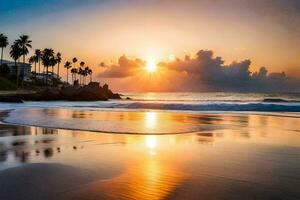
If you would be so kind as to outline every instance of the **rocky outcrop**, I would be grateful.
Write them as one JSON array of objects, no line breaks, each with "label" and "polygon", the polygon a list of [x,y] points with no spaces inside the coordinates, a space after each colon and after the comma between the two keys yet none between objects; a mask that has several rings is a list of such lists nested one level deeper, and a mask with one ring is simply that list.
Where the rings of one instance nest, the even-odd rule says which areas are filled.
[{"label": "rocky outcrop", "polygon": [[0,96],[0,102],[14,102],[33,101],[52,101],[56,100],[79,101],[105,101],[109,99],[121,99],[120,95],[112,92],[106,83],[102,88],[99,82],[92,82],[87,85],[83,86],[68,86],[60,88],[48,88],[39,92],[31,94],[16,94],[8,96]]}]

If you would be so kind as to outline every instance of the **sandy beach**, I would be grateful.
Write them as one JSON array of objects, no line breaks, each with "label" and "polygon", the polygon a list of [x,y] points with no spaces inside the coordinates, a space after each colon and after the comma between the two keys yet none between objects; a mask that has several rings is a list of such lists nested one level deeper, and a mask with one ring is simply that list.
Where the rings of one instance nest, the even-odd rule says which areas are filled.
[{"label": "sandy beach", "polygon": [[[13,111],[8,116],[6,111],[2,113],[2,120],[12,122],[20,123],[23,117],[27,126],[4,124],[0,125],[0,199],[183,199],[253,199],[299,199],[300,169],[300,118],[294,114],[265,114],[261,115],[248,113],[198,114],[157,112],[159,111],[143,112],[84,111],[73,109],[28,109]],[[73,122],[73,129],[66,124],[65,128],[61,129],[59,122],[62,117],[67,122]],[[75,122],[80,118],[83,124],[89,122],[91,127],[87,126],[85,131],[80,123]],[[147,130],[152,134],[135,134]],[[26,118],[27,114],[32,116],[31,121]],[[104,131],[94,131],[95,127]],[[130,124],[131,129],[124,129]],[[32,122],[38,123],[42,126],[37,126]]]}]

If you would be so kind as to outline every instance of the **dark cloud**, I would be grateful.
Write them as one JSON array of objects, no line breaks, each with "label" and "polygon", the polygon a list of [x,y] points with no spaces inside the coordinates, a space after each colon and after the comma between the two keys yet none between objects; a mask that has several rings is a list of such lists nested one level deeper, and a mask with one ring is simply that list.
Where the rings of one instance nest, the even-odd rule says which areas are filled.
[{"label": "dark cloud", "polygon": [[[187,81],[191,80],[193,85],[203,86],[202,85],[208,86],[204,90],[224,91],[285,91],[290,92],[295,91],[299,91],[300,80],[288,77],[284,72],[278,73],[269,73],[265,67],[261,67],[258,72],[250,72],[251,61],[247,59],[239,62],[233,62],[228,65],[224,65],[224,62],[221,57],[214,57],[212,51],[199,50],[195,58],[185,57],[185,60],[178,60],[168,63],[161,63],[160,65],[172,70],[181,71],[185,71],[188,75]],[[189,77],[194,77],[193,81]],[[202,86],[200,90],[203,90]]]},{"label": "dark cloud", "polygon": [[117,64],[113,64],[109,66],[103,63],[102,67],[106,67],[107,69],[99,75],[99,77],[118,78],[122,78],[132,76],[136,74],[139,69],[143,67],[145,63],[142,60],[138,59],[129,59],[124,55],[120,57]]},{"label": "dark cloud", "polygon": [[[300,80],[289,77],[283,72],[279,73],[268,73],[268,71],[265,67],[261,67],[257,72],[251,72],[250,69],[251,61],[247,59],[239,62],[235,61],[230,64],[226,65],[221,57],[215,57],[212,51],[204,50],[200,50],[195,57],[185,56],[184,60],[178,58],[170,62],[161,62],[157,65],[162,69],[166,70],[173,76],[169,76],[167,81],[172,83],[167,90],[174,91],[235,91],[246,92],[267,91],[271,92],[278,91],[283,91],[288,92],[299,91]],[[107,70],[100,74],[101,77],[106,77],[119,78],[132,76],[133,77],[136,75],[137,71],[143,68],[145,64],[145,62],[139,59],[131,60],[124,56],[120,57],[118,65],[110,65]],[[180,85],[176,84],[180,82]]]}]

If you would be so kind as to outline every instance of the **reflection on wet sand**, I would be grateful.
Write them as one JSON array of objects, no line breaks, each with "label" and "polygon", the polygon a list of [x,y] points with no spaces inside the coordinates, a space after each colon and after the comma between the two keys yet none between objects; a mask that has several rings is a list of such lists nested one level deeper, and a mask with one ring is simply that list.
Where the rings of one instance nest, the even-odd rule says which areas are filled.
[{"label": "reflection on wet sand", "polygon": [[[297,187],[300,183],[300,155],[300,119],[291,117],[243,114],[205,114],[201,115],[183,114],[167,114],[157,113],[153,111],[141,113],[106,113],[102,116],[98,113],[73,112],[66,115],[73,118],[88,119],[97,116],[104,120],[137,122],[147,130],[155,130],[162,122],[172,130],[176,129],[173,125],[181,122],[201,126],[197,133],[158,135],[119,134],[68,130],[23,126],[0,125],[0,180],[7,170],[21,169],[33,163],[57,163],[67,166],[88,170],[92,173],[110,174],[109,176],[97,175],[93,180],[82,184],[78,178],[78,187],[69,188],[65,192],[57,194],[55,190],[46,190],[52,195],[56,195],[57,199],[171,199],[198,199],[202,197],[206,199],[218,199],[223,197],[230,199],[296,199],[300,198],[300,193]],[[28,190],[22,190],[26,196],[28,191],[34,191],[38,194],[44,192],[43,188],[39,190],[32,188],[28,183]],[[55,116],[62,111],[48,111],[50,115]],[[38,179],[46,177],[39,175],[35,181],[48,181]],[[5,190],[0,188],[0,196]]]}]

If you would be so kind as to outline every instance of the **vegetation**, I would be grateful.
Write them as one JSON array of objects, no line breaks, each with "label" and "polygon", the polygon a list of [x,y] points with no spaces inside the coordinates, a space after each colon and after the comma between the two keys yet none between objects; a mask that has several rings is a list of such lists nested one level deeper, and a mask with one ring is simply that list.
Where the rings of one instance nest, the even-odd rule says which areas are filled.
[{"label": "vegetation", "polygon": [[39,73],[41,73],[40,65],[41,61],[42,53],[40,49],[36,49],[35,52],[34,56],[35,56],[39,66]]},{"label": "vegetation", "polygon": [[56,59],[54,55],[54,50],[53,49],[49,49],[45,48],[42,54],[41,60],[42,58],[42,63],[46,69],[46,75],[44,76],[46,84],[47,85],[48,85],[48,81],[49,67],[52,67],[56,65]]},{"label": "vegetation", "polygon": [[0,34],[0,42],[1,54],[1,58],[0,65],[4,64],[2,63],[3,59],[3,54],[4,48],[6,48],[9,43],[8,42],[7,36],[6,36],[2,34]]},{"label": "vegetation", "polygon": [[67,61],[64,66],[67,70],[67,84],[68,82],[68,78],[69,70],[72,66],[71,67],[71,62]]},{"label": "vegetation", "polygon": [[13,83],[13,82],[6,78],[2,77],[0,77],[0,90],[13,90],[17,89],[17,85]]},{"label": "vegetation", "polygon": [[13,60],[14,60],[15,64],[16,73],[16,77],[17,87],[18,85],[18,81],[19,77],[18,79],[19,76],[18,71],[19,71],[18,69],[17,62],[20,57],[21,57],[22,53],[20,48],[17,42],[15,41],[13,45],[11,46],[10,55]]},{"label": "vegetation", "polygon": [[60,56],[62,56],[60,52],[59,51],[56,55],[57,67],[57,72],[58,78],[60,74],[59,70],[60,64],[62,61],[62,57]]},{"label": "vegetation", "polygon": [[[54,49],[46,48],[43,50],[35,49],[34,54],[28,58],[28,62],[34,66],[34,70],[32,73],[30,83],[38,86],[50,86],[49,85],[55,86],[63,83],[60,79],[60,65],[62,61],[62,54],[59,52],[55,53]],[[2,79],[3,84],[7,83],[9,88],[17,88],[19,85],[19,81],[20,75],[23,76],[22,74],[19,74],[20,60],[22,57],[22,63],[26,65],[26,58],[29,53],[29,51],[32,47],[32,42],[28,35],[22,35],[16,40],[11,44],[9,52],[10,56],[14,61],[14,67],[15,74],[12,74],[9,67],[3,63],[3,51],[9,45],[8,39],[5,35],[1,34],[0,35],[1,60],[0,69],[0,77],[5,77],[9,79]],[[88,75],[92,82],[92,71],[89,67],[85,66],[85,62],[81,61],[80,66],[76,69],[76,64],[78,60],[75,56],[71,62],[67,61],[64,66],[67,71],[67,80],[65,84],[69,84],[69,69],[71,69],[72,77],[72,83],[79,83],[79,85],[85,85],[85,79]],[[13,77],[16,81],[16,85],[12,84],[14,83],[9,84],[9,80],[10,78],[12,82]],[[57,67],[57,74],[54,73],[54,68]],[[76,75],[79,75],[79,79],[78,81]],[[23,77],[21,77],[22,83],[23,87]],[[49,67],[51,68],[51,72],[49,72]],[[5,87],[0,87],[0,89],[3,88]],[[40,68],[43,67],[43,70]]]},{"label": "vegetation", "polygon": [[27,35],[23,35],[19,37],[20,38],[15,41],[15,42],[18,46],[20,50],[21,54],[22,57],[23,55],[23,62],[25,65],[25,58],[28,53],[29,53],[29,49],[27,48],[32,48],[31,44],[32,42],[33,41],[29,40],[29,36]]}]

